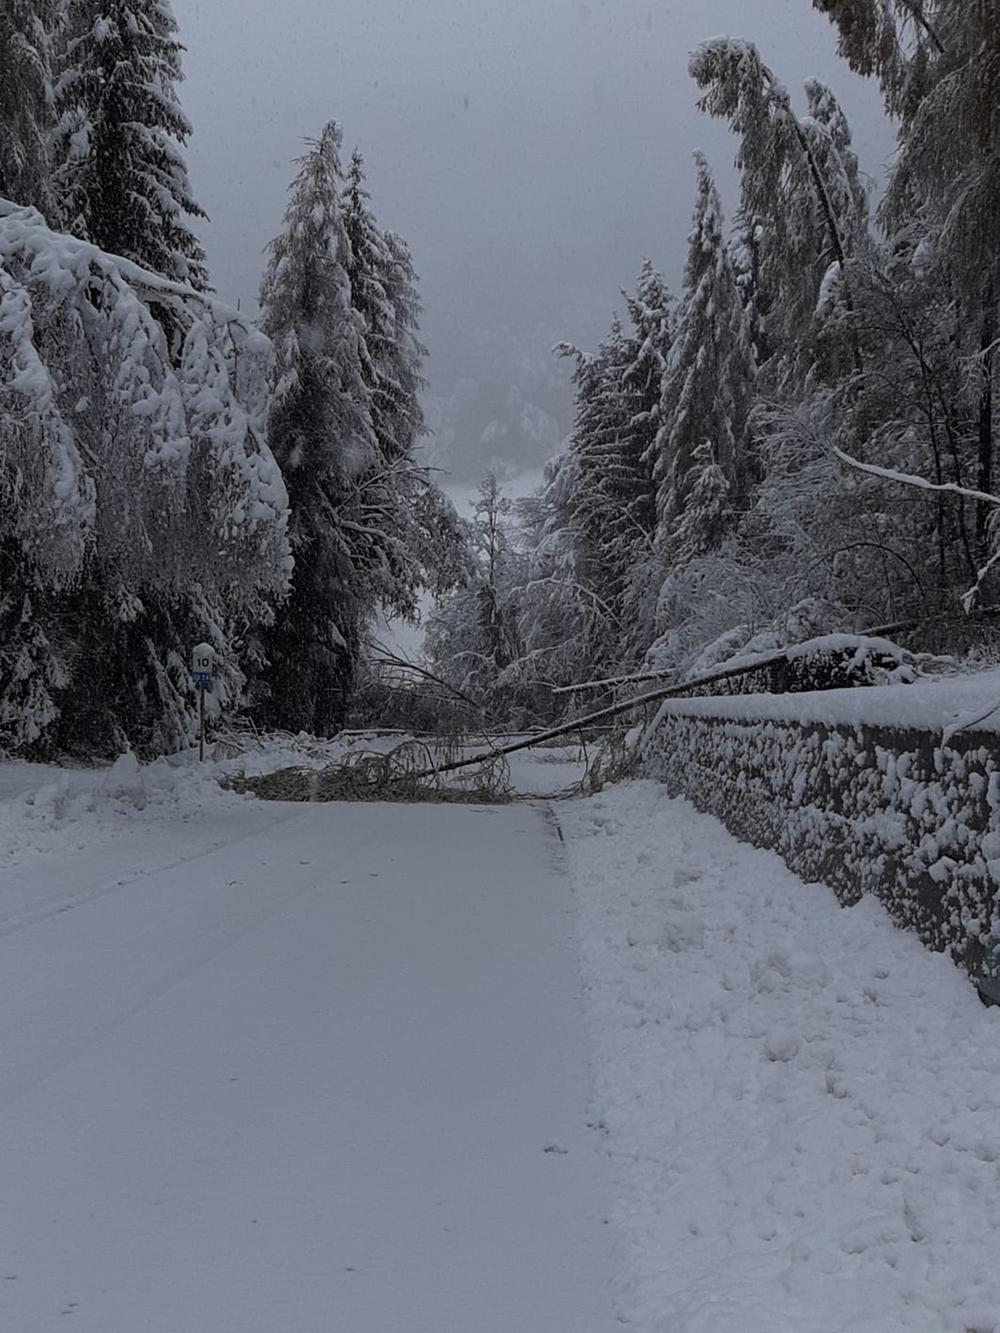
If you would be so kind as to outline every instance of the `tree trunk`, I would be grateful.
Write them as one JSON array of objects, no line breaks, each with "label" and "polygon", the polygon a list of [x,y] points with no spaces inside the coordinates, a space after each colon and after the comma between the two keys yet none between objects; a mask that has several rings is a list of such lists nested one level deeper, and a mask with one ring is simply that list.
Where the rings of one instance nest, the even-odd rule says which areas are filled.
[{"label": "tree trunk", "polygon": [[[993,493],[993,409],[994,405],[993,376],[997,330],[996,291],[995,281],[991,278],[986,291],[981,337],[982,373],[983,378],[979,404],[977,489],[982,492]],[[976,522],[976,539],[977,553],[981,566],[989,556],[988,525],[991,507],[981,502],[977,505]]]}]

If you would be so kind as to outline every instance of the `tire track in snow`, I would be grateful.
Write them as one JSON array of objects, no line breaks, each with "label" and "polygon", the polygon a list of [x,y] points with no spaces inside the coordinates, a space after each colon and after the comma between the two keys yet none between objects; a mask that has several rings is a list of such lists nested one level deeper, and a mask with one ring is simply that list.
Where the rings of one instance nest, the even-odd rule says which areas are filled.
[{"label": "tire track in snow", "polygon": [[[109,871],[103,870],[86,884],[74,889],[68,894],[61,892],[42,899],[37,906],[26,911],[22,907],[0,915],[0,940],[42,923],[56,916],[69,912],[155,876],[190,864],[224,849],[271,833],[273,829],[296,817],[297,811],[272,820],[266,828],[254,828],[230,838],[217,839],[195,851],[150,865],[148,858],[140,861],[132,859],[125,867]],[[51,877],[51,869],[47,868],[47,875]],[[39,872],[34,867],[34,877]]]},{"label": "tire track in snow", "polygon": [[[40,1084],[81,1058],[86,1052],[217,959],[303,895],[322,887],[331,873],[323,864],[262,862],[251,883],[231,878],[230,850],[299,819],[308,827],[308,815],[298,809],[266,826],[151,871],[131,882],[162,895],[157,907],[164,919],[115,945],[113,922],[107,923],[106,969],[90,968],[55,980],[38,968],[39,983],[31,990],[19,985],[18,964],[22,974],[36,970],[35,961],[19,940],[17,957],[11,957],[12,933],[0,945],[0,972],[5,978],[0,992],[6,1019],[0,1038],[0,1111],[8,1108]],[[50,934],[60,929],[68,913],[58,911],[39,921],[38,954],[48,964]],[[117,885],[78,905],[106,918]],[[345,867],[362,850],[360,833],[348,845],[338,844],[338,867]],[[210,874],[198,884],[186,872],[199,861]],[[99,935],[105,923],[102,919],[90,933]],[[212,856],[221,858],[217,871],[210,864]],[[148,913],[149,903],[138,906],[139,914]],[[58,1036],[52,1041],[53,1015]],[[58,941],[50,952],[59,956]],[[66,929],[75,939],[78,928]],[[35,1037],[36,1025],[45,1035]]]}]

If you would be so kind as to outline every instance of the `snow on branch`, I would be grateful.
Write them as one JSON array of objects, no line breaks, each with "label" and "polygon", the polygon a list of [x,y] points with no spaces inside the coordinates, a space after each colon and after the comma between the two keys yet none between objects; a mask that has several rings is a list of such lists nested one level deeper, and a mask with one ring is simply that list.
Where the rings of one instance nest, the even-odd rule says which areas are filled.
[{"label": "snow on branch", "polygon": [[[955,483],[934,483],[920,476],[863,463],[835,447],[833,452],[846,465],[865,474],[930,492],[947,493],[1000,509],[1000,497]],[[962,604],[967,613],[972,611],[978,603],[982,585],[988,574],[1000,564],[1000,545],[998,545],[984,565],[978,569],[976,582],[962,597]]]},{"label": "snow on branch", "polygon": [[877,466],[863,463],[835,447],[833,452],[842,462],[856,470],[887,480],[935,492],[946,492],[996,507],[1000,507],[1000,497],[953,483],[933,483],[923,477]]},{"label": "snow on branch", "polygon": [[195,580],[245,604],[262,594],[284,591],[290,571],[285,484],[265,439],[266,383],[272,356],[269,342],[248,321],[213,297],[159,277],[119,257],[49,228],[39,213],[0,199],[0,492],[15,540],[43,583],[56,588],[72,581],[89,553],[136,593],[154,584],[171,593]]}]

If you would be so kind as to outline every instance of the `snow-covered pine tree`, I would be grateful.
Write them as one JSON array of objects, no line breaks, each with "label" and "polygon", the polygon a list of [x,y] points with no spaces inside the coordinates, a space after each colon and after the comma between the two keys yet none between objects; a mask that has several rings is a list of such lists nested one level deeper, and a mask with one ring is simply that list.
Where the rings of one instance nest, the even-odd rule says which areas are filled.
[{"label": "snow-covered pine tree", "polygon": [[[812,0],[816,9],[828,15],[839,31],[839,51],[857,73],[865,77],[878,77],[889,114],[907,119],[914,115],[934,79],[931,67],[944,50],[942,39],[937,30],[939,4],[934,0]],[[987,5],[990,0],[973,0],[973,4]],[[958,0],[965,11],[970,7],[965,0]]]},{"label": "snow-covered pine tree", "polygon": [[64,230],[177,282],[203,290],[208,283],[204,252],[187,219],[205,217],[191,192],[183,149],[192,129],[179,104],[176,87],[182,77],[177,29],[169,0],[66,0],[66,15],[59,46],[56,104],[58,123],[53,146],[53,185],[58,223]]},{"label": "snow-covered pine tree", "polygon": [[630,402],[631,419],[623,436],[622,456],[627,462],[632,498],[628,513],[628,529],[621,532],[619,568],[620,591],[617,597],[624,632],[619,641],[617,667],[628,671],[639,665],[653,637],[658,583],[662,580],[662,564],[655,542],[657,519],[655,473],[662,401],[675,330],[674,300],[650,262],[644,263],[635,295],[626,298],[634,330],[631,341],[635,349],[634,360],[624,373],[623,385]]},{"label": "snow-covered pine tree", "polygon": [[406,242],[396,233],[381,230],[372,211],[361,154],[355,150],[347,175],[342,200],[344,227],[349,242],[348,267],[352,306],[359,318],[361,368],[377,447],[378,463],[366,472],[362,484],[368,503],[394,537],[405,558],[395,566],[395,582],[388,582],[383,593],[387,608],[405,616],[414,612],[419,587],[454,587],[457,568],[452,557],[460,540],[458,515],[416,459],[416,449],[426,429],[421,401],[425,348],[418,333],[421,308],[412,258]]},{"label": "snow-covered pine tree", "polygon": [[617,315],[595,354],[587,355],[570,348],[563,351],[576,357],[574,377],[578,412],[568,446],[577,459],[578,483],[571,502],[571,518],[577,533],[577,577],[581,583],[603,594],[616,580],[616,572],[609,563],[615,541],[622,528],[631,529],[629,506],[634,502],[629,465],[622,455],[622,445],[638,405],[633,394],[626,389],[625,376],[635,359],[635,352]]},{"label": "snow-covered pine tree", "polygon": [[495,475],[490,473],[480,482],[478,499],[475,503],[472,529],[478,562],[478,577],[473,584],[476,606],[476,618],[481,646],[481,657],[476,674],[481,680],[485,692],[492,688],[501,672],[519,656],[519,646],[508,600],[510,585],[510,568],[514,555],[507,524],[513,503],[504,494]]},{"label": "snow-covered pine tree", "polygon": [[[853,136],[846,114],[831,88],[819,80],[809,79],[805,84],[809,117],[803,122],[813,160],[822,177],[841,243],[848,258],[854,258],[864,254],[870,238],[868,192],[861,178],[859,159],[853,149]],[[835,263],[837,259],[828,236],[821,257]]]},{"label": "snow-covered pine tree", "polygon": [[556,351],[575,360],[576,415],[566,454],[551,463],[540,493],[521,505],[527,555],[527,583],[519,594],[519,614],[525,657],[520,682],[530,684],[532,670],[541,679],[565,683],[633,665],[645,650],[635,574],[653,559],[656,509],[655,459],[663,384],[673,333],[672,298],[651,262],[644,262],[635,295],[624,294],[633,327],[628,334],[617,317],[595,353],[585,354],[568,344]]},{"label": "snow-covered pine tree", "polygon": [[395,314],[396,328],[390,363],[399,392],[393,420],[395,426],[394,437],[399,449],[405,442],[408,453],[427,432],[420,394],[424,388],[423,365],[428,350],[421,340],[419,326],[422,309],[412,255],[406,239],[390,229],[383,234],[389,261],[384,280],[384,285]]},{"label": "snow-covered pine tree", "polygon": [[576,418],[568,444],[573,469],[559,474],[560,485],[573,476],[573,484],[566,492],[568,525],[571,531],[574,562],[570,602],[582,602],[586,607],[576,638],[586,629],[588,671],[610,670],[617,662],[618,646],[623,637],[623,598],[636,538],[644,535],[640,525],[645,500],[641,478],[649,476],[641,426],[631,427],[641,412],[637,383],[626,383],[626,374],[634,368],[639,351],[616,315],[609,331],[594,354],[585,354],[568,345],[558,349],[562,355],[575,357]]},{"label": "snow-covered pine tree", "polygon": [[720,37],[702,45],[692,56],[690,72],[704,92],[699,105],[711,115],[726,118],[740,142],[737,163],[741,173],[741,216],[753,221],[764,322],[764,341],[771,355],[765,376],[771,391],[794,400],[811,370],[811,345],[818,303],[832,268],[846,285],[848,264],[862,246],[867,232],[867,199],[861,185],[846,118],[830,90],[815,81],[807,85],[810,115],[797,116],[786,87],[773,75],[751,43]]},{"label": "snow-covered pine tree", "polygon": [[0,197],[47,211],[49,203],[48,141],[54,114],[51,61],[51,39],[57,11],[55,0],[6,0],[0,12]]},{"label": "snow-covered pine tree", "polygon": [[360,656],[363,627],[380,604],[394,601],[405,578],[410,556],[393,526],[396,515],[384,507],[387,470],[373,425],[370,382],[366,381],[364,319],[353,307],[349,273],[353,259],[342,206],[341,129],[331,121],[300,160],[281,234],[270,244],[270,258],[261,289],[262,327],[275,344],[277,361],[270,419],[270,441],[284,472],[291,503],[291,537],[297,565],[291,598],[263,643],[269,663],[262,713],[272,725],[327,735],[342,725]]},{"label": "snow-covered pine tree", "polygon": [[390,261],[384,237],[372,213],[361,153],[355,149],[343,185],[341,204],[344,231],[348,240],[346,268],[352,306],[359,316],[362,339],[360,345],[361,370],[366,388],[372,422],[381,455],[387,460],[409,452],[405,441],[400,448],[394,438],[395,413],[404,394],[393,372],[396,332],[396,313],[386,289],[386,279]]},{"label": "snow-covered pine tree", "polygon": [[680,564],[715,545],[730,520],[729,513],[745,503],[751,469],[748,442],[748,418],[753,399],[756,370],[748,324],[724,235],[721,202],[707,161],[701,153],[696,154],[698,193],[685,276],[682,308],[663,393],[656,460],[658,543],[670,565]]},{"label": "snow-covered pine tree", "polygon": [[763,287],[761,273],[762,223],[740,210],[735,218],[729,245],[735,279],[746,311],[749,332],[756,362],[759,368],[768,360],[769,350],[765,332],[767,309],[767,295]]},{"label": "snow-covered pine tree", "polygon": [[[0,747],[113,754],[126,744],[146,750],[171,748],[192,735],[194,713],[185,639],[170,627],[177,614],[197,616],[201,636],[227,649],[221,606],[229,621],[252,623],[268,616],[270,603],[285,591],[288,582],[287,493],[263,434],[263,390],[270,363],[271,345],[246,321],[220,303],[45,226],[40,214],[0,202],[0,507],[4,520],[2,588],[0,592]],[[179,356],[172,355],[154,309],[168,308],[182,337]],[[239,666],[229,658],[222,703],[239,688]]]},{"label": "snow-covered pine tree", "polygon": [[421,310],[412,263],[406,243],[398,236],[380,231],[372,212],[361,153],[354,151],[343,191],[343,219],[351,250],[348,269],[353,307],[363,319],[362,367],[370,397],[372,421],[382,457],[388,462],[409,458],[424,428],[419,394],[423,384],[421,368],[426,351],[419,339],[418,329]]},{"label": "snow-covered pine tree", "polygon": [[718,462],[713,444],[706,438],[694,448],[691,466],[689,470],[690,486],[669,543],[671,556],[678,565],[683,565],[698,556],[718,547],[729,528],[733,527],[733,483]]},{"label": "snow-covered pine tree", "polygon": [[635,353],[623,372],[622,383],[630,414],[627,428],[621,442],[619,466],[628,500],[618,524],[623,554],[620,562],[623,575],[651,546],[656,529],[656,487],[654,475],[663,390],[674,337],[674,303],[663,279],[647,259],[641,270],[635,294],[625,298],[633,328],[630,343]]}]

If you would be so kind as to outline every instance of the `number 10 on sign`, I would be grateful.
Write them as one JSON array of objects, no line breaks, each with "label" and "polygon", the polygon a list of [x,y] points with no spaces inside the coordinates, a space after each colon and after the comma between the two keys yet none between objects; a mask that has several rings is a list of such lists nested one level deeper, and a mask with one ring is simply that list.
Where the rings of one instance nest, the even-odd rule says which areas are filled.
[{"label": "number 10 on sign", "polygon": [[194,648],[192,654],[192,674],[194,682],[199,691],[199,761],[204,762],[205,736],[205,702],[206,690],[212,689],[215,679],[217,654],[211,645],[203,643]]}]

